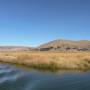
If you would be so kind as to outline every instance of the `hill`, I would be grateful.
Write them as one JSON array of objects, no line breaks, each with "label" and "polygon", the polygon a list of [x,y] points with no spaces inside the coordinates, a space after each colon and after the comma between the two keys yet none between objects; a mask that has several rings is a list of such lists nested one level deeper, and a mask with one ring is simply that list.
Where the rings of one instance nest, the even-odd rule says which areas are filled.
[{"label": "hill", "polygon": [[77,41],[67,40],[53,40],[55,41],[51,41],[42,45],[41,45],[38,47],[40,51],[90,51],[90,41],[84,40]]}]

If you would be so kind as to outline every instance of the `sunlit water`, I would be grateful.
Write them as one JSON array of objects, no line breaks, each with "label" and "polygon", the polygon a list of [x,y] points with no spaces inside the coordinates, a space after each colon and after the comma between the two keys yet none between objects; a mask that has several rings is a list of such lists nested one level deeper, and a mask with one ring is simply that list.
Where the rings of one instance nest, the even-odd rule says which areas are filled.
[{"label": "sunlit water", "polygon": [[10,65],[4,64],[0,64],[0,90],[90,90],[90,74],[89,70],[88,72],[61,72],[56,73],[52,72],[43,72],[35,70],[28,70],[18,67],[14,67]]}]

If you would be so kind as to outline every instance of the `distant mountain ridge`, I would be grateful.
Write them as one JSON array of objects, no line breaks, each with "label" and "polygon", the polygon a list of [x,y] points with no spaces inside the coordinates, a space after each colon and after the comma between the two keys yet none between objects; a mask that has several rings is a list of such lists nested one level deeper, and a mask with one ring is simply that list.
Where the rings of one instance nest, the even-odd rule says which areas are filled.
[{"label": "distant mountain ridge", "polygon": [[75,41],[71,40],[67,40],[57,39],[59,40],[54,40],[47,43],[41,45],[35,48],[31,47],[19,46],[0,46],[0,51],[90,51],[90,41],[86,40]]},{"label": "distant mountain ridge", "polygon": [[32,49],[31,47],[18,46],[0,46],[0,51],[28,51]]}]

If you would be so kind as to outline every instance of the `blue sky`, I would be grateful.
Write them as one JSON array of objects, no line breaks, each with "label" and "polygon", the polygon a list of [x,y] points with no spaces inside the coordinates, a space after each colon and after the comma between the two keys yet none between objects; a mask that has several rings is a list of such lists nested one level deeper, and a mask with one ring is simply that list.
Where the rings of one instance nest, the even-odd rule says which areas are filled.
[{"label": "blue sky", "polygon": [[51,40],[58,39],[64,39],[79,40],[83,39],[86,40],[90,40],[90,0],[0,0],[0,45],[19,45],[24,46],[22,45],[31,46],[36,46],[40,44]]}]

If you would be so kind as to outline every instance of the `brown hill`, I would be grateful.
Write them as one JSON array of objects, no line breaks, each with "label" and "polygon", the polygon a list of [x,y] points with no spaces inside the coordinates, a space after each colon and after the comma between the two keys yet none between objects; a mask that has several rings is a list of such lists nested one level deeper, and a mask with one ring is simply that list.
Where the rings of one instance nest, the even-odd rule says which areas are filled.
[{"label": "brown hill", "polygon": [[45,44],[41,45],[38,47],[40,51],[90,51],[90,41],[84,40],[79,41],[65,40],[55,40],[50,42],[49,42]]}]

